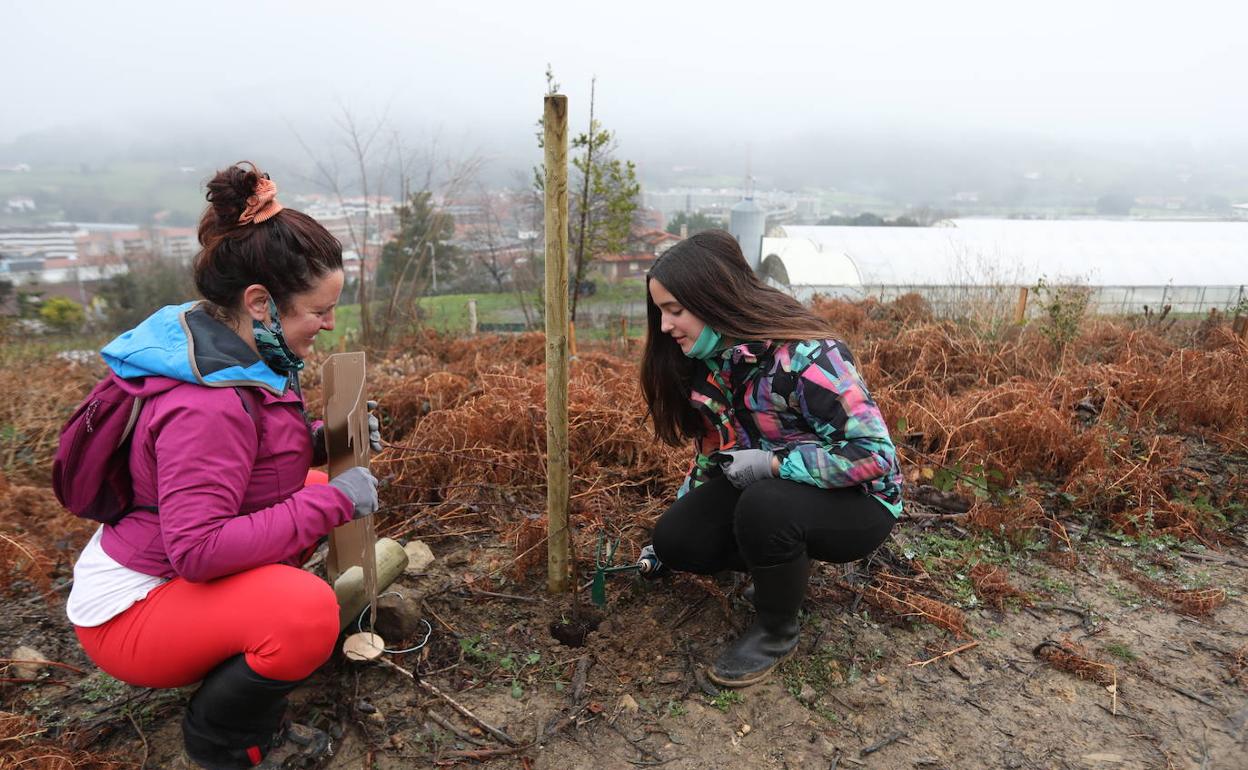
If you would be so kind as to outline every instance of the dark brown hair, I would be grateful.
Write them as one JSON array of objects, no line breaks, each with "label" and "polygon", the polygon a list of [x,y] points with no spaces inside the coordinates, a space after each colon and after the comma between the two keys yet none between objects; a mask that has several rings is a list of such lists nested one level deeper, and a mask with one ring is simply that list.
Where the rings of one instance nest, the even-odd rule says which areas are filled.
[{"label": "dark brown hair", "polygon": [[723,336],[726,341],[791,341],[829,338],[832,332],[828,324],[791,296],[764,284],[750,267],[734,237],[724,230],[707,230],[683,240],[660,256],[647,273],[647,332],[640,371],[641,387],[657,437],[672,445],[700,435],[705,427],[688,400],[694,372],[705,373],[705,363],[686,357],[676,342],[661,330],[661,312],[649,293],[649,281],[658,280],[685,309]]},{"label": "dark brown hair", "polygon": [[242,161],[216,173],[208,183],[206,198],[209,204],[199,222],[198,237],[202,248],[193,261],[193,276],[198,291],[213,306],[214,314],[226,316],[233,314],[246,287],[253,284],[260,284],[266,287],[280,308],[287,307],[292,296],[310,289],[318,278],[342,268],[342,248],[340,242],[319,223],[304,213],[287,208],[261,223],[240,225],[238,221],[263,174],[250,161]]}]

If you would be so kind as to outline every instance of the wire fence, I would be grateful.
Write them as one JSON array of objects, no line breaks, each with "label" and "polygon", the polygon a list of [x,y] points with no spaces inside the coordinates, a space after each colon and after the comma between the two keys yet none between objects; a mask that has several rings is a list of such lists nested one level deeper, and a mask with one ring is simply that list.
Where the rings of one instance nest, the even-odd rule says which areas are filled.
[{"label": "wire fence", "polygon": [[[1204,314],[1213,309],[1233,313],[1245,310],[1248,303],[1248,290],[1242,285],[1202,286],[1095,286],[1076,284],[1045,286],[1038,299],[1033,290],[1025,307],[1026,317],[1035,317],[1043,312],[1044,292],[1076,291],[1087,295],[1087,312],[1100,315],[1135,315],[1149,311],[1158,312],[1168,306],[1171,314]],[[987,315],[1011,315],[1017,311],[1021,287],[1001,285],[986,286],[974,285],[880,285],[860,286],[793,287],[792,294],[806,302],[818,295],[856,300],[871,298],[886,303],[906,294],[918,294],[928,302],[936,316],[952,318]]]},{"label": "wire fence", "polygon": [[[1127,316],[1161,312],[1168,306],[1170,315],[1203,315],[1214,309],[1233,315],[1248,315],[1248,287],[1241,285],[1202,286],[1092,286],[1083,284],[1045,286],[1040,290],[1014,285],[901,285],[788,287],[787,292],[806,303],[819,296],[857,301],[869,299],[888,303],[906,294],[918,294],[924,298],[937,318],[966,319],[988,322],[1017,319],[1020,308],[1020,291],[1027,288],[1027,295],[1021,308],[1026,319],[1043,316],[1047,304],[1062,292],[1073,292],[1087,300],[1086,312],[1093,315]],[[623,301],[583,307],[578,314],[578,333],[590,333],[594,338],[635,337],[645,332],[646,306],[643,297],[633,301]],[[517,332],[527,328],[517,313],[481,322],[479,332]]]}]

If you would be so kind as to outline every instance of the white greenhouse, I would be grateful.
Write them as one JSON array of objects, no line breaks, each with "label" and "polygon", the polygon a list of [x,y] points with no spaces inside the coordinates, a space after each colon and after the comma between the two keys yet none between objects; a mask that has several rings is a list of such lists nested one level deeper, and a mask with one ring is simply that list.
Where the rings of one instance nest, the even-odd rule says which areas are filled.
[{"label": "white greenhouse", "polygon": [[1177,313],[1231,308],[1245,301],[1248,279],[1248,223],[1147,221],[958,219],[932,227],[783,226],[772,229],[762,241],[760,272],[768,281],[804,300],[815,294],[887,300],[910,291],[926,296],[939,312],[956,310],[947,306],[994,293],[1005,295],[1044,280],[1048,285],[1077,284],[1092,288],[1091,308],[1100,313],[1129,313],[1170,305]]}]

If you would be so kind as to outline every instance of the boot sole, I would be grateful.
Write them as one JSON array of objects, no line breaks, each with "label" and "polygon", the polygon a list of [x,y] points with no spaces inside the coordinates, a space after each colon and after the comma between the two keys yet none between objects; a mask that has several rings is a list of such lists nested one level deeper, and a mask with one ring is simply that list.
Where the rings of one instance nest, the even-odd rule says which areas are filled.
[{"label": "boot sole", "polygon": [[797,649],[796,645],[766,669],[746,677],[735,679],[730,679],[719,676],[712,667],[707,669],[706,673],[709,680],[721,686],[731,688],[738,688],[750,686],[761,682],[768,678],[776,668],[793,655]]}]

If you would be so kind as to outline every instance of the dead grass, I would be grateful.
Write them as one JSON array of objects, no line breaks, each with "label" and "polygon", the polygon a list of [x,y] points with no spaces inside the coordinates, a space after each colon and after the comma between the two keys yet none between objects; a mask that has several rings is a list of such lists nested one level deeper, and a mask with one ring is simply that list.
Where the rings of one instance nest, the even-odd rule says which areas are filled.
[{"label": "dead grass", "polygon": [[[908,471],[956,468],[994,481],[974,499],[962,523],[1019,547],[1045,542],[1045,558],[1068,565],[1079,559],[1066,528],[1070,518],[1128,534],[1170,534],[1217,547],[1227,522],[1215,514],[1248,494],[1246,479],[1189,460],[1192,445],[1236,457],[1248,452],[1248,400],[1241,396],[1248,377],[1248,345],[1212,316],[1197,326],[1158,327],[1104,319],[1089,319],[1061,355],[1031,327],[982,334],[972,325],[936,320],[922,298],[909,295],[890,303],[817,299],[813,307],[845,337],[890,426]],[[384,435],[394,444],[375,460],[375,469],[387,482],[379,528],[387,535],[440,537],[496,532],[514,551],[498,572],[518,581],[529,579],[545,558],[545,339],[539,334],[453,338],[422,330],[395,347],[395,352],[370,357],[370,387],[380,402]],[[644,421],[635,360],[589,349],[573,361],[569,403],[573,542],[577,554],[589,554],[599,533],[623,540],[619,561],[635,556],[658,515],[670,504],[691,452],[658,444]],[[51,360],[0,370],[0,387],[14,395],[0,404],[0,455],[13,486],[0,501],[0,545],[14,575],[46,590],[48,576],[66,567],[65,548],[84,539],[91,525],[66,517],[43,487],[60,424],[103,370]],[[958,610],[896,579],[881,575],[862,595],[869,603],[899,615],[924,618],[959,635],[966,630]],[[320,356],[304,372],[305,397],[313,414],[321,411]],[[1013,596],[1003,575],[985,570],[978,576],[987,601]],[[1198,611],[1216,607],[1216,597],[1200,592],[1170,599]],[[972,492],[961,480],[955,491]]]},{"label": "dead grass", "polygon": [[58,742],[46,738],[36,719],[27,715],[0,711],[0,770],[16,770],[23,767],[32,770],[132,770],[139,767],[139,763],[125,760],[111,753],[101,754],[71,749]]}]

